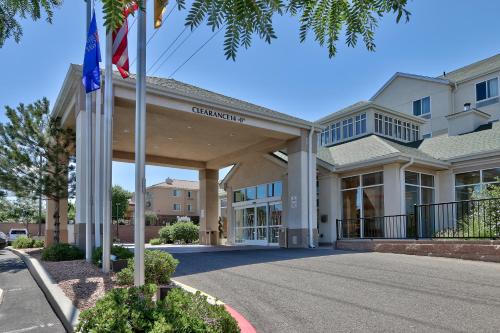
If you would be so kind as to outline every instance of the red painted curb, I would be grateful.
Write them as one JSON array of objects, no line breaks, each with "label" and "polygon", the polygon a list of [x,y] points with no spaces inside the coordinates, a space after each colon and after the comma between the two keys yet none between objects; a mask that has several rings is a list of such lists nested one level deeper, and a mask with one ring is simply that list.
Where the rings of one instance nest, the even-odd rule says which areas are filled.
[{"label": "red painted curb", "polygon": [[237,322],[241,331],[241,333],[254,333],[258,332],[256,330],[250,322],[238,312],[237,311],[226,304],[224,304],[224,305],[226,309]]}]

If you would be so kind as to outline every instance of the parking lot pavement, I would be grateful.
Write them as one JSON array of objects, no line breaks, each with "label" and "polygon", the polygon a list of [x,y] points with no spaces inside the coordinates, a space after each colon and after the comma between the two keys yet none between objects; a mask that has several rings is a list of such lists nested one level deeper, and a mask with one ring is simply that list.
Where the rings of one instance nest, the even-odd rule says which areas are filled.
[{"label": "parking lot pavement", "polygon": [[53,333],[66,332],[61,323],[54,313],[52,309],[22,260],[10,251],[4,249],[0,251],[0,287],[3,291],[3,296],[0,305],[0,332],[4,333],[33,332],[48,332]]},{"label": "parking lot pavement", "polygon": [[500,332],[500,264],[449,259],[378,253],[359,253],[327,249],[303,250],[278,249],[265,251],[258,250],[173,254],[181,261],[174,279],[202,290],[228,303],[252,322],[259,332]]}]

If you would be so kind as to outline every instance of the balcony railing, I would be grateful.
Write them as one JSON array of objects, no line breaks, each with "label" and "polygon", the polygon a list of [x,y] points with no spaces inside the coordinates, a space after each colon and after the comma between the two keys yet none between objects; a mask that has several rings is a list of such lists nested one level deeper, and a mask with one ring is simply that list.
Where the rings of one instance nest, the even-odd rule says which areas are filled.
[{"label": "balcony railing", "polygon": [[362,238],[375,239],[390,239],[449,238],[472,239],[495,239],[500,238],[500,198],[483,199],[430,204],[415,205],[413,211],[407,215],[396,215],[337,220],[337,232],[338,239],[358,239]]}]

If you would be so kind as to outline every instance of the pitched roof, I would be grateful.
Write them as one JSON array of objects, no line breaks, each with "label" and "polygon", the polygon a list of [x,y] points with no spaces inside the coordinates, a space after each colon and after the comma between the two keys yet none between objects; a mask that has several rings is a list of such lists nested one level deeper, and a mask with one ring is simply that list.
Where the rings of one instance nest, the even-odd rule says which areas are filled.
[{"label": "pitched roof", "polygon": [[418,149],[423,152],[435,158],[442,160],[452,160],[477,154],[481,154],[491,152],[496,152],[500,151],[500,124],[494,123],[491,129],[487,129],[466,134],[454,136],[443,135],[427,139],[422,142]]},{"label": "pitched roof", "polygon": [[318,148],[317,157],[336,168],[342,168],[348,166],[367,163],[394,157],[400,157],[413,158],[431,163],[443,165],[443,162],[415,148],[394,142],[376,135],[368,135],[368,136],[342,144],[329,147],[322,147]]},{"label": "pitched roof", "polygon": [[447,73],[438,77],[440,79],[447,79],[456,82],[460,82],[466,80],[471,79],[478,76],[486,74],[493,71],[500,70],[500,54],[498,54],[493,56],[476,62],[457,69]]},{"label": "pitched roof", "polygon": [[157,188],[170,188],[177,189],[194,190],[198,190],[199,188],[199,182],[197,181],[183,180],[175,179],[171,179],[171,183],[167,181],[152,185],[148,187],[148,189]]},{"label": "pitched roof", "polygon": [[438,78],[426,76],[407,73],[400,72],[396,72],[374,95],[370,98],[370,101],[372,101],[378,97],[393,81],[399,77],[401,77],[413,79],[426,81],[443,84],[450,84],[450,82],[446,76],[446,78],[438,77]]}]

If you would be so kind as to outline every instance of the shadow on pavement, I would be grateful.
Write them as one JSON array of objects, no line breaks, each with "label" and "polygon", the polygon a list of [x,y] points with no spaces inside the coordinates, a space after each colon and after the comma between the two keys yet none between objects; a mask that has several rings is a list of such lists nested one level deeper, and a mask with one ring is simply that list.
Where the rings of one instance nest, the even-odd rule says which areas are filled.
[{"label": "shadow on pavement", "polygon": [[201,273],[229,268],[233,267],[257,264],[290,260],[308,258],[336,255],[352,254],[352,251],[346,252],[329,248],[309,249],[278,249],[259,249],[226,251],[195,253],[172,253],[173,256],[180,261],[179,265],[176,270],[174,277],[178,277],[188,275]]}]

